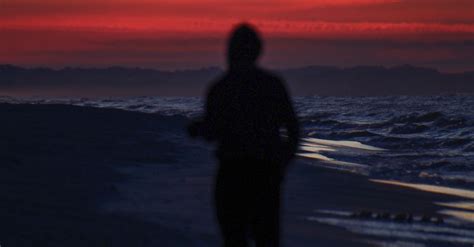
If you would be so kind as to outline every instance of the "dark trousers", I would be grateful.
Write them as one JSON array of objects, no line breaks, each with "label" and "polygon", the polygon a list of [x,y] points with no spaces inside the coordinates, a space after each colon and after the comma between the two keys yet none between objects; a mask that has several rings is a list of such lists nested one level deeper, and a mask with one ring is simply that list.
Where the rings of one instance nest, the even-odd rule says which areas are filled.
[{"label": "dark trousers", "polygon": [[280,212],[281,170],[279,162],[245,158],[221,159],[215,186],[215,204],[217,216],[225,247],[235,247],[233,246],[245,247],[249,245],[249,239],[253,239],[257,247],[275,247],[279,246],[279,238],[280,226],[279,222]]}]

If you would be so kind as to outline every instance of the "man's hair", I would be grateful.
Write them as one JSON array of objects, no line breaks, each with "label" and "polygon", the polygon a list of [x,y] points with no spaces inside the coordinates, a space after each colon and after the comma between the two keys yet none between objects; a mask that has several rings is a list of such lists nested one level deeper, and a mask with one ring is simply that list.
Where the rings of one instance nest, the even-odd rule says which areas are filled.
[{"label": "man's hair", "polygon": [[232,32],[231,36],[228,43],[228,57],[229,63],[254,63],[257,59],[261,53],[262,43],[258,33],[254,27],[247,23],[243,23],[236,26]]}]

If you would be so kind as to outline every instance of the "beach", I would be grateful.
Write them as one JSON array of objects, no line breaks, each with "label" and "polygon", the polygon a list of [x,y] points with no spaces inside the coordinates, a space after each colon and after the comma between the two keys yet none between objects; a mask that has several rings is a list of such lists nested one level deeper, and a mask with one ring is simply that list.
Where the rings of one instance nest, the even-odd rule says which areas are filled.
[{"label": "beach", "polygon": [[[184,116],[169,116],[112,109],[53,104],[0,104],[0,177],[2,202],[0,212],[0,246],[219,246],[220,238],[212,207],[212,187],[216,165],[212,145],[187,138],[185,127],[190,119]],[[430,192],[405,185],[376,180],[364,175],[328,168],[314,160],[300,157],[294,160],[285,179],[282,218],[282,239],[285,246],[472,246],[474,242],[474,224],[446,213],[446,204],[473,199],[463,194]]]}]

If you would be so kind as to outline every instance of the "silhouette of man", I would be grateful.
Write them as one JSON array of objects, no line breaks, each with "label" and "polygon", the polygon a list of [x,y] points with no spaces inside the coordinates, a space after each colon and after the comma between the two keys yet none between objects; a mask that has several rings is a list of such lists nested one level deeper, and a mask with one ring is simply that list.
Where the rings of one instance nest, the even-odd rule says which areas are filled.
[{"label": "silhouette of man", "polygon": [[190,125],[188,130],[192,137],[202,136],[211,141],[216,141],[218,145],[217,152],[219,166],[215,183],[215,204],[218,222],[223,236],[224,246],[248,246],[249,239],[254,239],[256,246],[279,246],[280,189],[286,166],[294,155],[298,142],[298,123],[288,94],[282,80],[257,66],[256,62],[261,52],[262,43],[257,32],[249,24],[241,24],[233,32],[228,44],[228,71],[209,88],[207,96],[204,120]]}]

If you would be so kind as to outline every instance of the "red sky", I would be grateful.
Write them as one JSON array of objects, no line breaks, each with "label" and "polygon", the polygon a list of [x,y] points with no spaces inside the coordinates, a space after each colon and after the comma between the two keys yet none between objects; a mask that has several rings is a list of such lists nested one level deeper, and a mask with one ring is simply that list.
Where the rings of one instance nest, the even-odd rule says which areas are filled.
[{"label": "red sky", "polygon": [[445,71],[474,70],[474,0],[248,0],[105,0],[101,1],[87,0],[0,0],[0,62],[29,66],[41,66],[62,67],[67,66],[100,67],[116,65],[173,69],[224,66],[225,41],[229,31],[236,22],[247,21],[256,25],[262,32],[266,42],[263,64],[273,67],[295,67],[309,65],[336,65],[341,67],[359,65],[388,65],[411,64],[438,68]]}]

